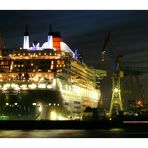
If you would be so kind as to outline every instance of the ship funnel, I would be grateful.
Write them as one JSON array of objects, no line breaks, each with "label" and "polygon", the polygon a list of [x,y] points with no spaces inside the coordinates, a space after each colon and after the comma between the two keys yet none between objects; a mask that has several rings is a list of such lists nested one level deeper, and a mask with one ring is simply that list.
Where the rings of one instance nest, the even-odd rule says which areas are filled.
[{"label": "ship funnel", "polygon": [[52,31],[52,27],[50,23],[50,32],[48,32],[48,37],[47,41],[48,43],[48,47],[49,49],[53,49],[53,40]]},{"label": "ship funnel", "polygon": [[24,40],[23,45],[23,49],[29,49],[29,36],[28,29],[28,25],[26,23],[26,30],[24,34]]},{"label": "ship funnel", "polygon": [[52,30],[52,26],[50,23],[50,31],[48,33],[48,48],[53,49],[57,51],[61,51],[61,43],[62,39],[60,33],[61,32],[53,32]]}]

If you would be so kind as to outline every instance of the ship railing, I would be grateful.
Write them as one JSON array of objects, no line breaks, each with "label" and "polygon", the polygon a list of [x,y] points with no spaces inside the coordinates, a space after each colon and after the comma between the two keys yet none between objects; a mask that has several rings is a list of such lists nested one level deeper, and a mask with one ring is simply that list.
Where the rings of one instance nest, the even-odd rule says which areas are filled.
[{"label": "ship railing", "polygon": [[19,79],[22,83],[22,81],[26,81],[30,80],[31,81],[32,79],[32,82],[34,77],[38,77],[39,79],[43,78],[41,79],[45,79],[49,81],[53,79],[54,77],[54,73],[50,71],[51,72],[14,72],[4,73],[0,73],[0,82],[5,81],[3,82],[10,81],[19,81]]}]

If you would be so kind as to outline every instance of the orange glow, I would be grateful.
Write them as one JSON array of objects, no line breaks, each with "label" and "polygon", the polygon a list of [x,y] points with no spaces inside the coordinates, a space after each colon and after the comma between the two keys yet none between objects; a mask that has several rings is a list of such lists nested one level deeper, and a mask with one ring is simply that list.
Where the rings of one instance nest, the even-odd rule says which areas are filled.
[{"label": "orange glow", "polygon": [[83,103],[83,107],[84,106],[86,107],[91,106],[91,104],[89,100],[85,100]]},{"label": "orange glow", "polygon": [[60,43],[61,41],[61,37],[53,37],[53,48],[54,48],[58,51],[62,50],[61,49]]},{"label": "orange glow", "polygon": [[53,42],[61,42],[61,37],[53,37]]},{"label": "orange glow", "polygon": [[143,107],[143,103],[142,99],[137,99],[136,102],[136,106],[141,107]]}]

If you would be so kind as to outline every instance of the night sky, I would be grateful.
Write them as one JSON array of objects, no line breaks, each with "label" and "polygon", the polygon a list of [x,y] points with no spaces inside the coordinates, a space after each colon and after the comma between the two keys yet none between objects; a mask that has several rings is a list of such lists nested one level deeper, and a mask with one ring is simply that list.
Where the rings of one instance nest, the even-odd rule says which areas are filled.
[{"label": "night sky", "polygon": [[[85,11],[71,10],[42,10],[38,11],[20,10],[22,11],[16,10],[6,11],[0,11],[0,30],[3,34],[4,43],[6,48],[22,47],[23,41],[23,37],[25,29],[25,25],[28,24],[29,28],[30,38],[30,42],[36,41],[36,40],[40,42],[40,44],[44,43],[47,39],[47,34],[49,30],[49,25],[52,24],[52,30],[61,32],[62,37],[64,42],[68,44],[72,49],[77,49],[83,56],[85,63],[96,68],[112,69],[110,61],[108,56],[105,64],[102,64],[100,58],[100,50],[102,49],[105,38],[107,32],[110,31],[111,33],[113,44],[113,48],[116,48],[123,57],[121,60],[121,63],[135,66],[142,66],[148,67],[148,11],[141,10],[137,11],[119,10],[120,11],[114,10],[107,11],[103,10],[89,10]],[[147,75],[145,74],[142,79],[146,81]]]},{"label": "night sky", "polygon": [[4,41],[6,48],[22,47],[23,40],[23,36],[25,29],[25,24],[29,25],[30,40],[32,42],[36,40],[43,44],[47,39],[47,34],[49,30],[49,25],[52,24],[53,31],[60,31],[64,41],[73,49],[78,49],[83,55],[84,61],[90,65],[94,66],[98,66],[98,60],[101,48],[102,48],[106,33],[110,30],[114,46],[123,56],[123,62],[127,62],[129,64],[133,64],[138,65],[147,66],[148,46],[148,11],[115,11],[97,11],[93,10],[83,11],[73,10],[68,11],[68,10],[62,11],[58,10],[46,11],[45,10],[39,11],[28,11],[30,10],[22,11],[13,11],[15,10],[8,11],[4,11],[0,11],[0,30],[3,34]]}]

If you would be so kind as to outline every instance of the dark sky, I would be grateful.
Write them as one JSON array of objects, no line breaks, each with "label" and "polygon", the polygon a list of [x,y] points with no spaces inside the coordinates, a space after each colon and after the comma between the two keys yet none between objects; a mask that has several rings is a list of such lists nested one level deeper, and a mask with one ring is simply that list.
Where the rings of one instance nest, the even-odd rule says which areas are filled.
[{"label": "dark sky", "polygon": [[26,22],[29,26],[29,30],[31,42],[35,40],[39,41],[41,44],[47,40],[47,34],[49,30],[49,24],[52,24],[53,28],[53,31],[60,31],[62,35],[64,41],[73,49],[78,49],[82,53],[84,57],[84,61],[90,65],[97,66],[98,64],[99,52],[102,47],[105,38],[106,32],[111,31],[114,47],[118,49],[123,56],[123,62],[127,62],[133,64],[147,66],[148,46],[148,11],[125,11],[121,10],[105,11],[97,11],[93,10],[81,11],[76,10],[72,11],[65,10],[59,11],[53,10],[44,11],[46,10],[34,11],[36,10],[30,11],[28,10],[24,11],[14,10],[8,11],[0,11],[0,30],[3,34],[5,45],[7,48],[12,47],[21,47],[23,42],[23,36]]},{"label": "dark sky", "polygon": [[[100,62],[100,50],[102,49],[106,33],[110,30],[112,37],[113,45],[119,52],[124,57],[121,59],[121,63],[130,65],[139,66],[143,66],[148,67],[148,11],[140,10],[118,10],[120,11],[114,10],[107,11],[105,10],[84,10],[80,11],[76,10],[42,10],[38,11],[32,10],[13,10],[9,11],[5,10],[6,11],[0,11],[0,30],[3,34],[4,41],[7,48],[14,47],[22,47],[24,30],[25,30],[25,24],[29,24],[30,41],[32,42],[36,40],[43,44],[47,39],[47,34],[49,30],[49,26],[51,23],[53,27],[53,31],[60,31],[64,41],[66,43],[73,49],[77,49],[83,54],[84,62],[91,66],[98,68],[107,67],[112,70],[110,60],[103,65]],[[144,80],[147,80],[147,76],[146,73],[143,77]],[[107,58],[109,59],[109,55]]]}]

